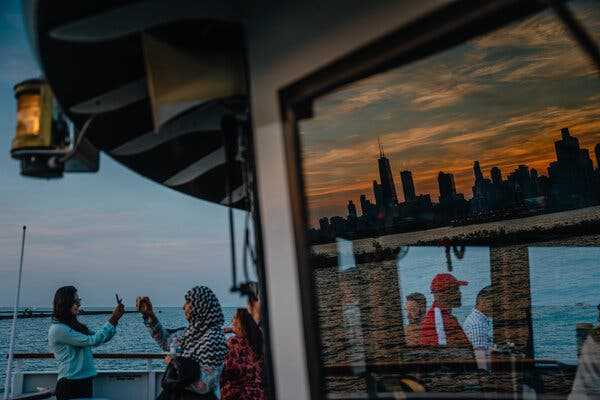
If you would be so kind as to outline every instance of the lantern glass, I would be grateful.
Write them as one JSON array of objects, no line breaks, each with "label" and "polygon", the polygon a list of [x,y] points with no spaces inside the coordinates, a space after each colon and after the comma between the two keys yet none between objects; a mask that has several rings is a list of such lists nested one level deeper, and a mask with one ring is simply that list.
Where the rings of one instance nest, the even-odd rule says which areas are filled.
[{"label": "lantern glass", "polygon": [[41,95],[36,93],[37,94],[23,94],[19,96],[17,107],[17,125],[16,134],[17,136],[32,135],[40,135],[41,107]]}]

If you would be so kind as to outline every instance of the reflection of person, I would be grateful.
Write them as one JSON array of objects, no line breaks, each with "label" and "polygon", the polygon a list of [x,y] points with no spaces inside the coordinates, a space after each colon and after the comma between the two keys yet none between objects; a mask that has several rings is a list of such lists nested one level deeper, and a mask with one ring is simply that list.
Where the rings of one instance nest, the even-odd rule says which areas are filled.
[{"label": "reflection of person", "polygon": [[247,308],[248,311],[258,326],[262,328],[261,324],[262,318],[262,305],[259,294],[257,282],[251,282],[250,286],[251,292],[248,297]]},{"label": "reflection of person", "polygon": [[239,308],[236,313],[232,322],[234,335],[227,340],[228,351],[225,361],[223,373],[221,377],[222,393],[222,400],[261,400],[265,399],[263,384],[263,365],[264,367],[262,333],[254,319],[246,308]]},{"label": "reflection of person", "polygon": [[199,366],[199,375],[196,381],[185,388],[187,392],[203,395],[208,399],[219,398],[220,394],[219,382],[227,349],[223,328],[224,319],[220,303],[212,290],[204,286],[196,286],[187,292],[183,308],[185,317],[189,324],[186,328],[174,329],[164,329],[155,315],[149,297],[137,297],[136,304],[138,311],[142,314],[144,321],[152,336],[162,349],[170,353],[164,360],[169,365],[175,357],[195,361]]},{"label": "reflection of person", "polygon": [[406,307],[408,323],[405,329],[405,338],[407,346],[417,346],[419,341],[420,333],[420,325],[427,310],[426,305],[426,299],[423,294],[415,292],[406,297]]},{"label": "reflection of person", "polygon": [[473,347],[478,367],[481,369],[490,370],[490,356],[493,343],[492,322],[494,309],[493,304],[494,299],[491,286],[487,286],[480,291],[477,297],[475,307],[469,316],[465,320],[463,324],[463,328],[466,335]]},{"label": "reflection of person", "polygon": [[461,299],[460,286],[464,286],[469,283],[457,280],[452,274],[444,273],[435,275],[432,281],[430,288],[434,298],[432,306],[427,313],[421,324],[421,332],[419,341],[419,345],[430,346],[470,347],[470,344],[460,325],[457,320],[452,314],[452,308],[457,308],[461,306]]},{"label": "reflection of person", "polygon": [[596,327],[590,334],[586,340],[581,350],[581,354],[579,359],[577,371],[573,384],[572,390],[567,400],[575,400],[600,399],[600,327]]},{"label": "reflection of person", "polygon": [[77,293],[77,289],[72,286],[66,286],[58,289],[55,293],[53,305],[53,320],[48,333],[49,348],[54,354],[55,358],[58,362],[58,380],[55,390],[55,395],[57,400],[73,399],[93,396],[93,377],[97,375],[91,348],[107,342],[116,334],[116,325],[124,313],[124,305],[118,304],[115,308],[108,322],[104,324],[100,330],[93,332],[88,327],[77,320],[80,309],[81,301]]},{"label": "reflection of person", "polygon": [[[258,326],[261,330],[261,332],[263,328],[262,323],[262,303],[260,299],[259,293],[258,286],[257,282],[249,282],[248,284],[247,303],[246,308]],[[234,333],[232,327],[228,326],[224,328],[224,333],[229,334]]]}]

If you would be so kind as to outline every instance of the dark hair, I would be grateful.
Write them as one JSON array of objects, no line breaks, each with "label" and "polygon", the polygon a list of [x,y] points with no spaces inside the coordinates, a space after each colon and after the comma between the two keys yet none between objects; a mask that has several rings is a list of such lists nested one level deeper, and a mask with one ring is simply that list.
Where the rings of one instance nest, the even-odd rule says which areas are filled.
[{"label": "dark hair", "polygon": [[263,350],[263,343],[262,332],[255,321],[250,314],[246,308],[238,308],[236,312],[235,317],[239,322],[242,330],[252,349],[257,356],[262,356]]},{"label": "dark hair", "polygon": [[90,334],[88,327],[77,320],[76,316],[71,313],[71,308],[75,303],[75,296],[78,290],[73,286],[65,286],[58,289],[55,294],[53,304],[53,320],[56,322],[62,323],[68,326],[74,330],[83,334]]},{"label": "dark hair", "polygon": [[479,292],[476,299],[476,303],[478,303],[483,300],[491,298],[494,293],[493,292],[492,286],[487,286],[483,288],[479,291]]},{"label": "dark hair", "polygon": [[254,303],[259,301],[259,295],[258,284],[259,283],[251,281],[253,282],[248,282],[246,285],[246,294],[248,298],[248,305],[250,305]]},{"label": "dark hair", "polygon": [[424,306],[426,306],[426,299],[424,295],[420,293],[416,292],[412,293],[405,297],[407,301],[414,301],[420,303]]}]

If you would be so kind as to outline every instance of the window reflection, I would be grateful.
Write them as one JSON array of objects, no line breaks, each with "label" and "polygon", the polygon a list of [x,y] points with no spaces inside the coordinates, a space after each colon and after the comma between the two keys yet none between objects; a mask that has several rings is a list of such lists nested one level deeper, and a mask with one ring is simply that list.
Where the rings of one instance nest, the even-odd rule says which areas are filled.
[{"label": "window reflection", "polygon": [[[598,268],[600,223],[600,139],[597,116],[600,85],[592,65],[574,44],[551,12],[545,12],[412,64],[353,83],[314,101],[314,117],[299,122],[308,220],[307,228],[320,325],[321,351],[329,398],[358,396],[374,398],[385,392],[398,396],[417,391],[451,393],[488,392],[525,397],[551,395],[566,399],[576,382],[600,381],[600,374],[593,375],[597,332],[600,273]],[[570,2],[579,18],[598,35],[600,10],[589,1]]]},{"label": "window reflection", "polygon": [[600,278],[597,266],[600,248],[528,247],[521,246],[491,247],[466,246],[458,257],[451,253],[452,273],[448,272],[446,246],[416,246],[384,247],[377,241],[371,241],[371,249],[363,242],[338,239],[335,246],[312,254],[319,297],[323,362],[332,371],[327,380],[330,393],[362,392],[372,390],[407,390],[400,381],[408,376],[428,391],[486,391],[507,392],[542,391],[567,395],[573,385],[577,363],[577,342],[589,353],[592,345],[585,341],[597,335],[598,310],[594,304],[598,300]]},{"label": "window reflection", "polygon": [[577,341],[576,328],[578,324],[592,326],[598,323],[598,311],[596,307],[600,302],[600,271],[599,267],[600,247],[534,247],[529,249],[530,269],[531,277],[533,326],[535,338],[535,358],[551,359],[570,364],[577,363]]}]

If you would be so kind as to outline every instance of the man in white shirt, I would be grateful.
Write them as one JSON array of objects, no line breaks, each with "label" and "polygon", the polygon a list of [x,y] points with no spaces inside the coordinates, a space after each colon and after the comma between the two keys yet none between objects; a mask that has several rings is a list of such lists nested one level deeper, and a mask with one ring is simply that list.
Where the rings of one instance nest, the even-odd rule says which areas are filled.
[{"label": "man in white shirt", "polygon": [[494,301],[492,287],[488,286],[480,291],[477,297],[475,307],[471,313],[464,321],[463,328],[466,335],[473,347],[477,364],[480,369],[489,370],[490,366],[491,353],[493,342],[492,320],[494,309],[493,305]]},{"label": "man in white shirt", "polygon": [[600,399],[600,328],[595,328],[584,343],[578,362],[578,366],[576,376],[573,384],[572,391],[567,400],[596,400]]}]

